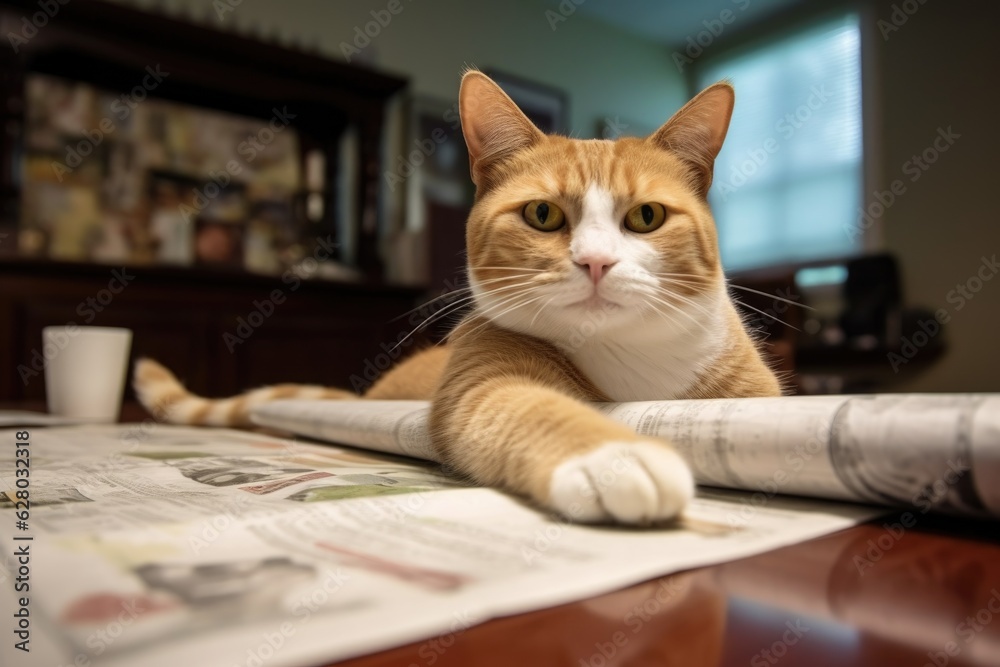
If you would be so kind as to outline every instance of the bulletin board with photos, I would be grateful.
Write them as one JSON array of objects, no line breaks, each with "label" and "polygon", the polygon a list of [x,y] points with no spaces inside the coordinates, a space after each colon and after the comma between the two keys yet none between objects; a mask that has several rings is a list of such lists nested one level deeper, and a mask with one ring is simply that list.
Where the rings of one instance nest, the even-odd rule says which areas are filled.
[{"label": "bulletin board with photos", "polygon": [[316,152],[303,158],[299,133],[278,110],[271,119],[252,118],[138,94],[138,88],[121,95],[89,84],[39,73],[30,73],[25,80],[25,127],[21,216],[18,242],[20,254],[51,259],[108,263],[223,266],[276,274],[302,256],[309,222],[324,218],[325,156]]},{"label": "bulletin board with photos", "polygon": [[[319,266],[311,277],[382,283],[386,265],[381,251],[387,227],[382,200],[383,149],[389,100],[406,90],[407,79],[333,60],[305,45],[247,35],[158,7],[133,8],[113,2],[66,3],[41,36],[0,54],[0,201],[0,258],[30,266],[123,262],[154,267],[199,267],[197,271],[283,275],[289,269],[298,271],[311,256]],[[0,25],[18,25],[30,0],[0,0]]]}]

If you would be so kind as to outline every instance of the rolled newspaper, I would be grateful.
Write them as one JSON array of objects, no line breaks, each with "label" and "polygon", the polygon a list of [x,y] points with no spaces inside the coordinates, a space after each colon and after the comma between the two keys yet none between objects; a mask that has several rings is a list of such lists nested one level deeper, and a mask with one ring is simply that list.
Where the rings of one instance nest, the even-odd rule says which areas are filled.
[{"label": "rolled newspaper", "polygon": [[[922,513],[928,511],[1000,516],[1000,394],[883,394],[607,403],[594,406],[642,434],[662,437],[672,441],[692,467],[697,481],[704,485],[756,491],[768,498],[780,493],[914,508]],[[263,405],[252,413],[255,423],[322,440],[431,460],[438,460],[427,430],[429,403],[420,401],[348,401],[285,400]]]}]

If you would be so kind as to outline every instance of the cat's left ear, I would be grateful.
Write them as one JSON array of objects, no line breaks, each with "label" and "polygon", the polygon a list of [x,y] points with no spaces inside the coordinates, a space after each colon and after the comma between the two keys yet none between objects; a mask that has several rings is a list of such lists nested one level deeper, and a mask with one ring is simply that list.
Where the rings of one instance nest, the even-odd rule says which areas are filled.
[{"label": "cat's left ear", "polygon": [[672,118],[647,140],[675,154],[687,163],[691,169],[695,187],[702,196],[706,195],[712,182],[715,159],[722,147],[729,125],[735,102],[734,88],[727,82],[721,81],[705,89],[674,114]]},{"label": "cat's left ear", "polygon": [[472,179],[480,190],[487,189],[496,179],[497,167],[508,158],[542,139],[543,135],[500,87],[492,79],[474,69],[463,76],[460,90],[459,101],[462,130],[468,147]]}]

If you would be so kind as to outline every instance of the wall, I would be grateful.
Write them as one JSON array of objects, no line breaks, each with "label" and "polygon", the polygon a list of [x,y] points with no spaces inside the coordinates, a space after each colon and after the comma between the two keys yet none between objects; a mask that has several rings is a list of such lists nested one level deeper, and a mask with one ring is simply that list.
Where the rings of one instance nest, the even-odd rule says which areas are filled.
[{"label": "wall", "polygon": [[[904,275],[906,298],[911,303],[945,311],[951,318],[945,334],[949,349],[946,357],[904,384],[900,389],[920,391],[1000,391],[1000,354],[997,337],[1000,330],[1000,276],[994,276],[967,300],[956,288],[971,281],[967,289],[976,288],[983,257],[1000,257],[1000,224],[996,195],[1000,142],[997,129],[996,32],[1000,11],[997,3],[877,0],[874,19],[887,22],[878,24],[876,62],[880,95],[876,138],[881,138],[881,189],[887,188],[894,180],[901,179],[906,189],[884,212],[882,230],[885,247],[899,257]],[[960,135],[925,171],[911,161],[934,143],[940,127]],[[910,15],[893,13],[893,5],[917,10]],[[999,269],[982,269],[984,277]]]},{"label": "wall", "polygon": [[[544,12],[549,5],[528,0],[500,2],[449,0],[399,0],[402,9],[356,57],[381,69],[409,77],[414,93],[455,101],[461,72],[467,66],[498,69],[559,88],[570,94],[570,134],[584,138],[596,136],[599,118],[618,115],[650,128],[657,127],[686,100],[686,84],[662,47],[576,13],[552,27]],[[294,36],[307,44],[314,44],[331,57],[343,59],[341,43],[353,44],[356,29],[373,20],[371,12],[385,10],[391,0],[367,0],[363,2],[334,2],[327,0],[244,0],[220,18],[215,6],[228,0],[196,2],[189,0],[118,0],[139,7],[166,5],[168,12],[190,11],[205,25],[245,32],[253,25],[267,37],[276,33],[286,40]]]}]

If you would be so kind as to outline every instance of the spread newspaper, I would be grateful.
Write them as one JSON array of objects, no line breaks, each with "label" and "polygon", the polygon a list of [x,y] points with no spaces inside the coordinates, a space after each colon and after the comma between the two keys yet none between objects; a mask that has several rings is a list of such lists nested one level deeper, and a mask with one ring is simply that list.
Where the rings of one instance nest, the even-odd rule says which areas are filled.
[{"label": "spread newspaper", "polygon": [[[461,632],[490,618],[578,600],[675,571],[741,558],[843,529],[879,513],[870,507],[780,495],[808,488],[843,498],[887,474],[858,453],[865,415],[848,418],[836,458],[786,434],[785,424],[812,429],[826,448],[830,430],[819,430],[822,402],[794,416],[773,410],[752,431],[755,452],[742,452],[734,431],[711,412],[734,419],[746,411],[741,406],[608,406],[612,415],[655,431],[674,420],[678,439],[706,482],[748,486],[749,492],[702,487],[682,521],[644,529],[576,525],[543,513],[502,492],[463,485],[432,462],[400,456],[398,452],[431,459],[424,433],[426,405],[353,403],[279,405],[261,421],[293,420],[315,434],[398,454],[300,442],[247,432],[158,425],[23,427],[0,430],[0,566],[0,664],[92,667],[207,665],[222,667],[311,667],[412,642],[426,665]],[[979,437],[996,442],[996,398],[954,405],[966,415],[963,444],[947,454],[977,467],[988,453]],[[908,456],[911,479],[931,470],[936,459],[923,439]],[[985,505],[997,498],[972,483],[959,497]],[[788,478],[758,487],[753,476],[787,469]],[[692,445],[705,438],[713,453],[697,453]],[[845,479],[824,473],[832,468],[856,471]],[[783,451],[800,446],[801,467]]]}]

